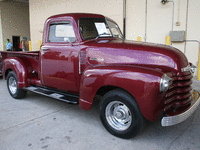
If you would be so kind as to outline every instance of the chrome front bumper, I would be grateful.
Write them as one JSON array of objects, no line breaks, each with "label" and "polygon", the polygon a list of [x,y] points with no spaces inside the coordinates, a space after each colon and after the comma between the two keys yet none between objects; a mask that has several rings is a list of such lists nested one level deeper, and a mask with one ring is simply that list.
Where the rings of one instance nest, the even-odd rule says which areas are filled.
[{"label": "chrome front bumper", "polygon": [[200,103],[200,99],[199,94],[197,91],[194,91],[193,94],[193,98],[195,102],[196,103],[192,103],[194,104],[186,111],[185,112],[178,115],[172,116],[163,117],[161,121],[161,125],[164,126],[170,126],[175,125],[184,121],[193,114],[195,110],[196,110]]}]

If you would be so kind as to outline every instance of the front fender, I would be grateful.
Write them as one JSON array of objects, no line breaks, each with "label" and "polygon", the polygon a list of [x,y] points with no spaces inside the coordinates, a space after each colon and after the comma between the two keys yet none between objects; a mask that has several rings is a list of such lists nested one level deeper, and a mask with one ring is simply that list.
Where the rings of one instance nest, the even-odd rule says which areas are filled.
[{"label": "front fender", "polygon": [[121,88],[125,90],[131,94],[136,100],[144,117],[151,121],[155,121],[162,116],[163,110],[162,111],[163,105],[163,101],[162,101],[164,94],[159,91],[160,80],[163,74],[162,72],[156,71],[153,69],[143,67],[139,66],[95,66],[97,67],[90,68],[84,71],[82,77],[80,87],[80,107],[85,110],[89,110],[92,105],[94,97],[99,88],[106,86],[113,86]]},{"label": "front fender", "polygon": [[17,82],[18,86],[19,90],[20,89],[23,87],[24,87],[28,86],[27,79],[27,72],[28,64],[23,61],[22,59],[15,57],[11,58],[9,58],[4,60],[3,63],[3,73],[5,80],[7,75],[8,74],[6,74],[9,69],[10,71],[10,69],[14,71],[17,77],[18,83]]}]

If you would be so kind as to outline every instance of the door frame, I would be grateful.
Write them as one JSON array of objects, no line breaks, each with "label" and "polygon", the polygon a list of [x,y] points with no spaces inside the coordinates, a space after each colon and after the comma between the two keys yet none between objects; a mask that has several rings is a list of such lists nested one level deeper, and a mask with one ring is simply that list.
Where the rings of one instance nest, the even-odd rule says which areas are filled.
[{"label": "door frame", "polygon": [[[19,49],[20,37],[22,36],[18,35],[12,35],[12,39],[13,49],[14,52],[14,48],[16,48],[15,52],[16,51],[19,51]],[[15,42],[14,44],[15,40],[13,39],[17,37],[19,40],[17,46],[17,47],[13,47],[15,46]]]}]

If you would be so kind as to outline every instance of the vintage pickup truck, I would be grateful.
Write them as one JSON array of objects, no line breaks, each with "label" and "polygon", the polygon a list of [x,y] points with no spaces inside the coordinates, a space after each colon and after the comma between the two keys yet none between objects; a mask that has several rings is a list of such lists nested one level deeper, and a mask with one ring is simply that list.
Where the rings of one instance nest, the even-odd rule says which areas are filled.
[{"label": "vintage pickup truck", "polygon": [[100,108],[100,118],[105,128],[112,134],[118,137],[125,138],[130,138],[136,136],[142,128],[146,120],[151,121],[161,121],[162,126],[171,126],[182,122],[188,118],[197,108],[200,102],[198,92],[194,91],[191,86],[193,75],[191,72],[191,66],[183,53],[175,48],[159,44],[145,43],[125,40],[116,22],[109,18],[102,15],[81,13],[72,13],[70,14],[61,14],[50,17],[46,20],[44,29],[42,45],[40,51],[24,52],[1,52],[3,64],[2,68],[3,76],[7,81],[8,90],[11,96],[16,99],[25,97],[27,91],[31,91],[70,103],[79,105],[83,110],[90,110],[94,101],[96,95],[101,95]]}]

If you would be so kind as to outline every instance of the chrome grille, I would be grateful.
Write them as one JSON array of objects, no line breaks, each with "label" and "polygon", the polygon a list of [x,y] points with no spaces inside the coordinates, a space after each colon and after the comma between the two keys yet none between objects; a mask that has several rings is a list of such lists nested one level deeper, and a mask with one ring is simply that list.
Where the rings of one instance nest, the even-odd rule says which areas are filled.
[{"label": "chrome grille", "polygon": [[171,84],[165,95],[164,107],[164,111],[171,111],[175,112],[177,109],[181,109],[182,108],[190,105],[192,100],[191,98],[192,92],[191,94],[192,88],[193,87],[191,87],[193,75],[189,72],[185,72],[181,75],[177,76],[174,76],[170,77],[174,79],[172,86]]}]

